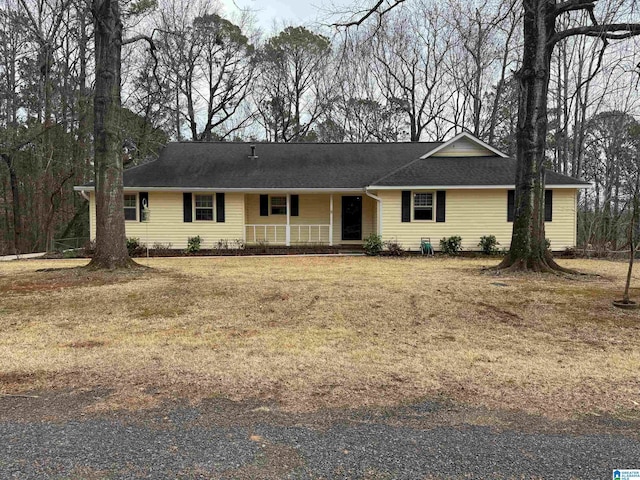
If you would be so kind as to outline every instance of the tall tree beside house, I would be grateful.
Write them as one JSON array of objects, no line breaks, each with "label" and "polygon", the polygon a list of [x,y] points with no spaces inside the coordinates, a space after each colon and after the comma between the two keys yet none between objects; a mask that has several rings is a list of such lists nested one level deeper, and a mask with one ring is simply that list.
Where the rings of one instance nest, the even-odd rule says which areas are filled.
[{"label": "tall tree beside house", "polygon": [[[95,70],[94,111],[94,165],[96,216],[96,251],[88,267],[94,269],[107,269],[128,268],[137,264],[130,259],[126,246],[124,215],[123,174],[123,144],[121,96],[122,45],[144,40],[148,42],[151,51],[156,50],[152,38],[142,34],[123,41],[123,28],[119,0],[93,0],[92,11],[94,23],[95,53],[96,66]],[[152,7],[154,3],[147,0],[129,4],[130,13],[139,14]]]},{"label": "tall tree beside house", "polygon": [[[515,211],[510,251],[498,267],[504,269],[543,271],[567,271],[554,261],[546,244],[544,222],[545,159],[548,124],[547,106],[552,52],[559,41],[573,36],[584,35],[602,38],[604,50],[609,40],[620,40],[640,34],[640,24],[625,23],[598,23],[596,8],[597,1],[567,0],[559,2],[552,0],[523,0],[524,18],[523,56],[520,70],[516,74],[519,88],[518,120],[516,138],[516,151],[517,167],[515,183]],[[587,13],[591,24],[563,29],[557,28],[559,18],[574,12]],[[609,11],[605,18],[614,19],[616,11]]]},{"label": "tall tree beside house", "polygon": [[96,218],[96,251],[88,267],[110,269],[130,267],[135,263],[130,259],[126,246],[123,194],[122,138],[120,129],[121,97],[121,57],[123,24],[121,20],[119,0],[93,0],[92,11],[94,19],[95,39],[96,71],[94,102],[94,155]]}]

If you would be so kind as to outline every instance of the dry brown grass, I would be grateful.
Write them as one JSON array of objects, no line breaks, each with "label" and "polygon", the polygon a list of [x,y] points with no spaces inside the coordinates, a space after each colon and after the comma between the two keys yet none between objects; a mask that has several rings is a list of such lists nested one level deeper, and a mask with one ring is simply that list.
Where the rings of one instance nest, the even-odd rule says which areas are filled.
[{"label": "dry brown grass", "polygon": [[391,405],[424,397],[438,396],[489,407],[518,409],[555,418],[602,412],[634,417],[639,415],[640,315],[614,309],[610,301],[620,296],[626,267],[624,263],[578,260],[560,262],[568,267],[603,275],[572,280],[545,275],[497,276],[481,272],[480,266],[495,263],[490,260],[423,258],[240,258],[150,259],[151,270],[120,275],[76,269],[38,272],[37,268],[82,266],[83,261],[23,261],[0,264],[0,393],[56,388],[111,388],[114,394],[95,405],[95,410],[126,407],[141,408],[158,405],[159,399],[170,397],[204,398],[220,395],[234,399],[257,398],[279,402],[285,409],[300,410],[342,406]]}]

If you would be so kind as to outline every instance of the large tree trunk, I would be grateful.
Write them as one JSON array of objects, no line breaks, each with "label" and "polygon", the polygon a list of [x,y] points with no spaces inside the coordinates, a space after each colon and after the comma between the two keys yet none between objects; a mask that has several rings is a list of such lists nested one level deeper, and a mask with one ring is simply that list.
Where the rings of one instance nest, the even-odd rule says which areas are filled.
[{"label": "large tree trunk", "polygon": [[554,0],[524,0],[524,46],[522,67],[517,73],[519,89],[519,105],[516,144],[517,167],[515,191],[515,211],[511,246],[508,254],[498,268],[540,271],[565,270],[554,262],[546,245],[544,225],[545,158],[547,123],[547,97],[550,73],[550,63],[553,46],[550,40],[555,32]]},{"label": "large tree trunk", "polygon": [[13,235],[13,254],[26,253],[30,253],[26,245],[25,231],[23,210],[19,187],[19,183],[13,163],[13,159],[8,155],[2,153],[2,157],[6,162],[9,172],[10,185],[12,196]]},{"label": "large tree trunk", "polygon": [[123,165],[121,156],[122,144],[119,119],[121,100],[120,92],[122,29],[118,0],[93,0],[93,8],[95,35],[96,74],[94,104],[94,156],[96,215],[96,252],[88,267],[111,269],[129,267],[135,263],[129,258],[126,245],[123,197]]}]

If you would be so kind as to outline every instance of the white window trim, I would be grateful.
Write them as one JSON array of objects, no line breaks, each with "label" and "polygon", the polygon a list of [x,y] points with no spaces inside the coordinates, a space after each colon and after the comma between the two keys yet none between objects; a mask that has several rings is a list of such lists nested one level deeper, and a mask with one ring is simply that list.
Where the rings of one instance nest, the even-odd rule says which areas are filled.
[{"label": "white window trim", "polygon": [[135,198],[135,205],[134,207],[128,206],[130,207],[124,206],[125,211],[127,209],[134,209],[135,211],[135,219],[126,219],[126,216],[125,218],[125,222],[138,222],[139,218],[138,210],[139,204],[139,200],[138,193],[131,193],[125,192],[123,198],[123,202],[124,204],[125,197],[128,196],[134,196]]},{"label": "white window trim", "polygon": [[[411,190],[411,216],[412,222],[427,223],[435,223],[436,215],[436,192],[430,190],[426,191],[422,190]],[[432,194],[432,220],[424,219],[415,219],[415,194],[423,194]]]},{"label": "white window trim", "polygon": [[[200,222],[207,223],[216,221],[216,197],[215,193],[205,192],[207,193],[193,193],[192,198],[192,216],[193,222]],[[211,206],[212,214],[212,220],[201,220],[197,219],[196,208],[205,209],[209,209],[209,207],[196,207],[196,196],[212,196],[212,208]]]},{"label": "white window trim", "polygon": [[[276,216],[278,217],[287,215],[288,208],[287,195],[277,195],[273,194],[275,195],[269,195],[269,216]],[[273,208],[272,199],[275,197],[284,199],[284,207],[285,211],[282,213],[273,213]]]}]

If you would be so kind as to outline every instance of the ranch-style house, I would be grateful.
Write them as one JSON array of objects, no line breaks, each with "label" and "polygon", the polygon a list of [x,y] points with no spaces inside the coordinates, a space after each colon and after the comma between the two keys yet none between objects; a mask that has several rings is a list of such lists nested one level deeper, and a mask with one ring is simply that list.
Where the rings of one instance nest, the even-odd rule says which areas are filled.
[{"label": "ranch-style house", "polygon": [[[422,237],[431,238],[436,249],[440,238],[460,235],[464,250],[477,250],[481,235],[495,235],[501,247],[509,247],[513,217],[515,160],[466,132],[444,142],[382,143],[264,143],[184,142],[169,143],[155,161],[128,169],[124,173],[124,203],[127,237],[136,237],[150,246],[155,243],[170,244],[175,248],[185,248],[189,237],[201,236],[203,248],[213,248],[218,242],[294,246],[311,244],[336,245],[359,245],[371,233],[378,233],[384,241],[392,240],[409,250],[419,250]],[[561,250],[576,245],[577,192],[590,184],[555,172],[546,172],[545,231],[553,250]],[[92,185],[74,187],[89,197],[91,238],[95,238],[95,198]]]}]

